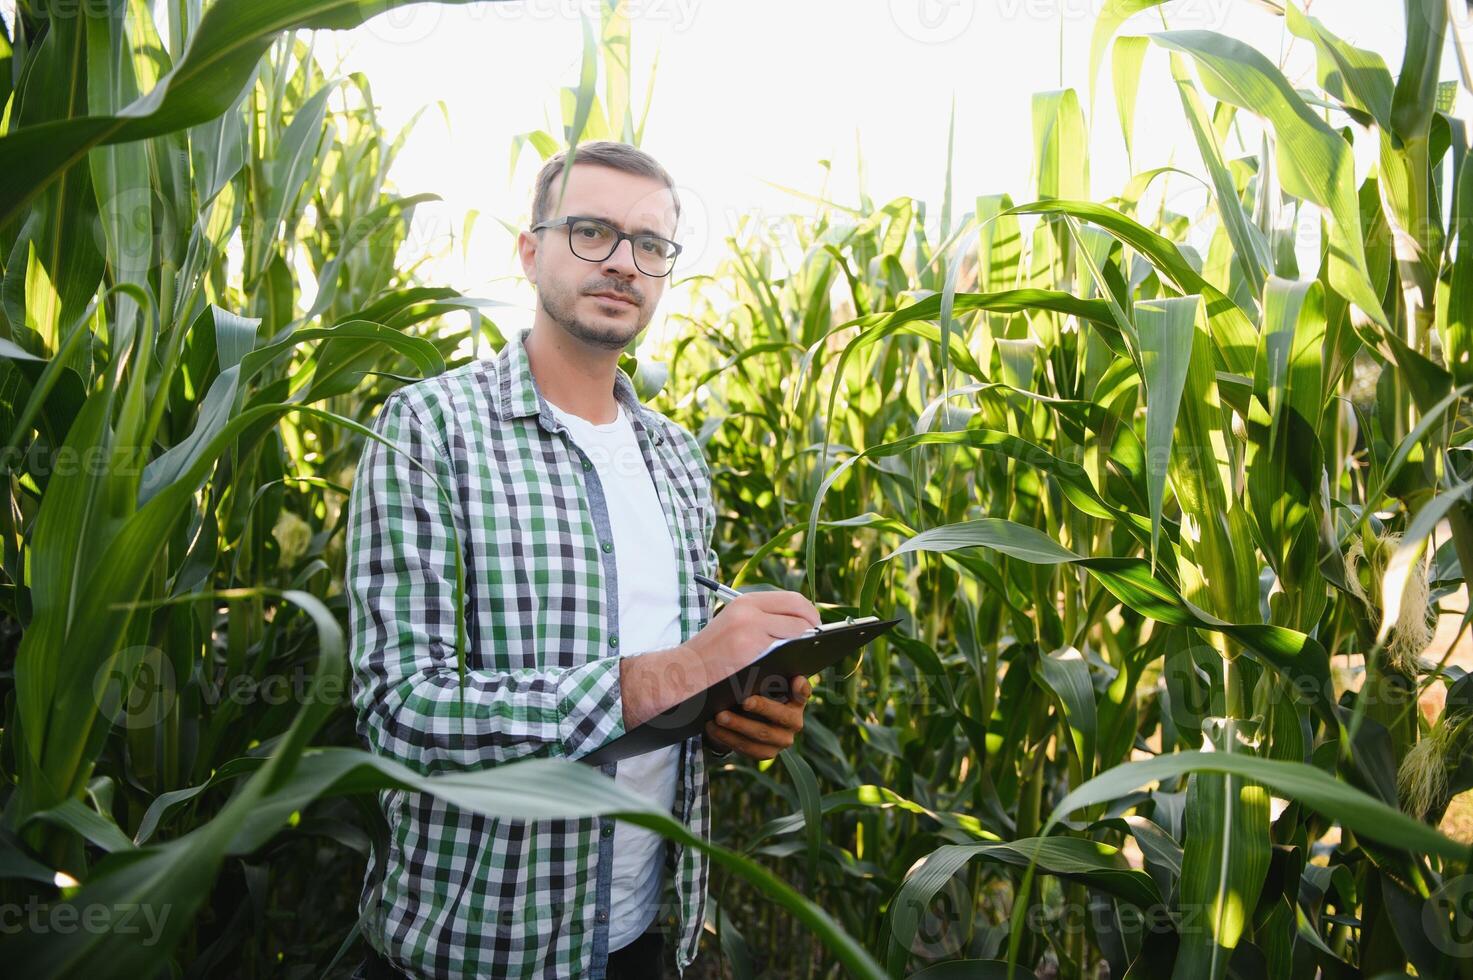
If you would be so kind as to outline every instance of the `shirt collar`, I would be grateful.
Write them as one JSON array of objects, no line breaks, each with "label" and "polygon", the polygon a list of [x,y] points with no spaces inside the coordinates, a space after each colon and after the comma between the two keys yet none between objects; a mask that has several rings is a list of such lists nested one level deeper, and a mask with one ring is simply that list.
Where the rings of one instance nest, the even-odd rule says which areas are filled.
[{"label": "shirt collar", "polygon": [[[513,332],[494,359],[497,363],[499,384],[494,401],[503,420],[536,415],[541,426],[551,433],[563,428],[537,386],[524,345],[530,329]],[[624,406],[634,425],[645,430],[654,445],[664,442],[664,431],[656,415],[639,400],[632,381],[624,370],[616,367],[612,393]]]}]

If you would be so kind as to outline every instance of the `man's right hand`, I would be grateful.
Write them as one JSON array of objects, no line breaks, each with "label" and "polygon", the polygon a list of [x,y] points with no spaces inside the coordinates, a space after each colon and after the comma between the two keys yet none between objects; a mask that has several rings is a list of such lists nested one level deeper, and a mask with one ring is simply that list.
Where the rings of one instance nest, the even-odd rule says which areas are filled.
[{"label": "man's right hand", "polygon": [[822,623],[816,607],[800,593],[786,590],[772,590],[745,594],[727,603],[700,631],[678,647],[624,658],[620,666],[625,725],[631,729],[755,661],[774,641],[795,636]]},{"label": "man's right hand", "polygon": [[774,641],[799,635],[821,623],[819,612],[811,602],[798,592],[784,589],[747,593],[730,601],[709,620],[705,627],[687,641],[686,646],[694,652],[706,669],[709,685],[754,662]]}]

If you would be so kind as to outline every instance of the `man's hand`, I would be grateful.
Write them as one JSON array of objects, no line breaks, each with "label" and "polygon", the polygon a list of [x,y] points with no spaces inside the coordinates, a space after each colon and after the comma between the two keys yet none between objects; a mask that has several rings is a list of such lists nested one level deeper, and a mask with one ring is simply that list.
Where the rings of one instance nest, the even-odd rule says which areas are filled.
[{"label": "man's hand", "polygon": [[702,629],[678,647],[620,658],[621,693],[625,726],[631,729],[754,662],[774,641],[795,637],[822,623],[815,606],[799,593],[785,590],[765,590],[745,594],[722,606]]},{"label": "man's hand", "polygon": [[736,707],[750,714],[759,716],[760,720],[746,717],[734,710],[723,710],[705,726],[705,737],[717,751],[729,748],[757,760],[772,759],[782,750],[791,746],[797,733],[802,730],[805,705],[812,692],[810,682],[803,675],[790,677],[791,701],[783,702],[754,694]]}]

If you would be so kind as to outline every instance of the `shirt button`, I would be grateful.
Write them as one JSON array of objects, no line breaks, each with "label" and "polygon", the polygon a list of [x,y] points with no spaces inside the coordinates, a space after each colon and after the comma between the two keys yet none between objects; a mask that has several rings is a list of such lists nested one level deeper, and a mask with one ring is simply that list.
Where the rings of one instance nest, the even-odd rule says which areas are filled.
[{"label": "shirt button", "polygon": [[611,634],[609,641],[611,647],[617,648],[619,642],[617,634]]},{"label": "shirt button", "polygon": [[603,923],[608,920],[608,912],[601,910],[597,913],[596,918],[598,922]]},{"label": "shirt button", "polygon": [[592,469],[592,465],[591,462],[585,459],[582,463],[583,470],[588,471]]},{"label": "shirt button", "polygon": [[601,836],[605,838],[611,837],[614,833],[614,829],[612,821],[606,821],[601,831]]},{"label": "shirt button", "polygon": [[611,542],[603,542],[601,546],[603,551],[603,552],[607,553],[611,552],[613,546]]}]

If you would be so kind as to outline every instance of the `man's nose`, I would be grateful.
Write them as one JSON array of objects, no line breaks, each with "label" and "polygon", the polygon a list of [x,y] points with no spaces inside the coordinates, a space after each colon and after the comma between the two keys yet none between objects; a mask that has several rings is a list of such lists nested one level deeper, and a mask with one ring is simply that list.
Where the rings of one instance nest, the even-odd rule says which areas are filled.
[{"label": "man's nose", "polygon": [[620,241],[607,259],[602,264],[605,271],[632,279],[640,272],[634,262],[633,249],[633,243],[626,239]]}]

